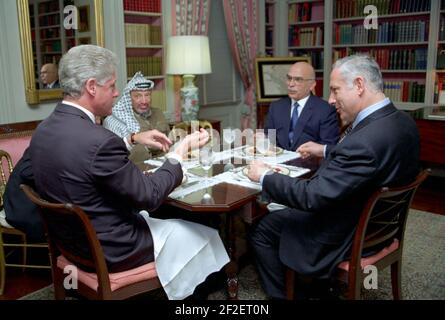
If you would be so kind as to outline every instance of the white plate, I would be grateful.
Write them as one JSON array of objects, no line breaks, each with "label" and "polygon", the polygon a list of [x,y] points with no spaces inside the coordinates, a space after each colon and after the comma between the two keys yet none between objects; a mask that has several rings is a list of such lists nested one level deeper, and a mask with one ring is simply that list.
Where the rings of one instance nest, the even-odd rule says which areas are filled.
[{"label": "white plate", "polygon": [[[290,174],[290,170],[287,168],[280,166],[272,166],[273,170],[275,173],[279,173],[284,175],[288,175]],[[248,171],[247,167],[242,170],[242,172],[247,178],[247,171]]]},{"label": "white plate", "polygon": [[250,146],[245,149],[245,154],[249,156],[275,156],[280,154],[283,153],[283,149],[279,147],[273,147],[270,149],[264,154],[262,154],[256,150],[254,146]]}]

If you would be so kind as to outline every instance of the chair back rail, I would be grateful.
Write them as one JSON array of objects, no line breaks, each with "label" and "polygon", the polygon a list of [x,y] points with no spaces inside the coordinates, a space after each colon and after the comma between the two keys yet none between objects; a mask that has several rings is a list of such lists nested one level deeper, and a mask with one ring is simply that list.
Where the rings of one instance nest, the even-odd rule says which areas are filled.
[{"label": "chair back rail", "polygon": [[2,150],[0,150],[0,210],[3,206],[3,195],[5,191],[7,180],[12,172],[13,170],[13,165],[11,157],[6,151]]},{"label": "chair back rail", "polygon": [[[399,246],[397,250],[389,255],[399,255],[400,260],[403,249],[404,235],[408,212],[416,191],[419,186],[427,177],[432,170],[426,169],[419,173],[415,180],[407,185],[396,187],[384,187],[374,192],[367,202],[360,216],[353,240],[351,251],[351,258],[349,262],[348,283],[350,288],[355,288],[359,290],[363,273],[361,265],[361,260],[363,253],[363,249],[382,249],[382,246],[388,245],[396,238],[399,242]],[[387,257],[388,260],[392,257]]]},{"label": "chair back rail", "polygon": [[[353,237],[350,259],[339,264],[337,278],[343,281],[347,281],[348,286],[347,299],[359,299],[360,295],[363,277],[362,261],[364,248],[373,254],[363,261],[364,265],[372,262],[380,270],[391,265],[391,280],[394,299],[399,299],[401,295],[401,267],[404,235],[408,213],[417,188],[427,177],[431,173],[431,169],[425,169],[419,173],[415,180],[403,186],[391,187],[383,187],[371,194],[360,215]],[[287,267],[286,272],[286,295],[291,301],[294,297],[294,287],[295,271]]]},{"label": "chair back rail", "polygon": [[[56,259],[61,254],[74,264],[94,270],[98,278],[98,290],[99,295],[111,296],[111,289],[110,282],[103,252],[95,231],[88,217],[80,207],[72,204],[58,204],[50,203],[40,198],[33,189],[26,185],[22,184],[21,189],[25,192],[29,199],[39,207],[47,234],[50,251],[52,258],[53,276],[56,271],[57,265]],[[84,242],[84,248],[88,248],[87,252],[79,252],[73,253],[73,249],[70,244],[73,237],[78,241]]]}]

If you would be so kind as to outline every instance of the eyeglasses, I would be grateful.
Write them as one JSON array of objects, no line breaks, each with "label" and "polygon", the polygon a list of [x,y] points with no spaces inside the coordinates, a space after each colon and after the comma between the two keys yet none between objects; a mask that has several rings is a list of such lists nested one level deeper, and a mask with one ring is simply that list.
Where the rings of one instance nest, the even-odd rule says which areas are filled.
[{"label": "eyeglasses", "polygon": [[286,75],[286,78],[287,82],[291,82],[293,81],[299,84],[303,83],[305,81],[313,81],[316,79],[305,79],[301,77],[293,77],[289,75]]}]

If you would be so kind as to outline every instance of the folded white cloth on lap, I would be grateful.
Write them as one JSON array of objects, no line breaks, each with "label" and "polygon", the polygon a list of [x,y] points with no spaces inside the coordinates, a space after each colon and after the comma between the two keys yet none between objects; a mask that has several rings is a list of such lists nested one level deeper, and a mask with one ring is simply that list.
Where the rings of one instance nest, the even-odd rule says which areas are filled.
[{"label": "folded white cloth on lap", "polygon": [[217,230],[200,224],[178,219],[161,219],[151,218],[146,210],[139,212],[144,218],[149,226],[153,238],[155,261],[157,273],[165,292],[170,300],[176,300],[183,299],[193,293],[196,286],[203,282],[209,274],[221,270],[230,260]]}]

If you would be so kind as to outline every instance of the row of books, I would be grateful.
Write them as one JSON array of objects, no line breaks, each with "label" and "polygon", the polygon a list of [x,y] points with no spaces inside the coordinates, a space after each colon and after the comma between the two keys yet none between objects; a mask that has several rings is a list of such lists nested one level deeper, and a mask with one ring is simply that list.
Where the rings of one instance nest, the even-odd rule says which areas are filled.
[{"label": "row of books", "polygon": [[[57,54],[53,55],[43,55],[42,58],[42,65],[48,63],[53,63],[57,65],[58,65],[62,55],[60,54]],[[38,74],[37,72],[36,74]]]},{"label": "row of books", "polygon": [[137,71],[141,71],[144,75],[148,76],[157,76],[162,75],[162,61],[161,57],[152,57],[143,56],[139,57],[127,57],[127,73],[128,77],[132,77]]},{"label": "row of books", "polygon": [[297,49],[290,49],[288,53],[289,56],[299,56],[297,57],[304,56],[308,56],[311,58],[311,62],[312,66],[316,69],[323,69],[324,61],[324,53],[322,50],[320,51],[305,50]]},{"label": "row of books", "polygon": [[38,5],[38,13],[41,14],[49,12],[52,12],[59,11],[59,1],[57,0],[52,0],[54,1],[40,2]]},{"label": "row of books", "polygon": [[324,18],[324,4],[321,2],[308,2],[304,3],[293,3],[289,5],[288,12],[288,19],[289,23],[293,23],[311,21],[322,21]]},{"label": "row of books", "polygon": [[385,95],[393,101],[398,102],[417,102],[421,103],[424,102],[425,90],[425,84],[421,84],[416,81],[384,81],[384,91]]},{"label": "row of books", "polygon": [[52,28],[40,29],[40,39],[46,39],[59,38],[60,36],[60,29],[59,27],[56,27]]},{"label": "row of books", "polygon": [[265,9],[265,23],[273,23],[274,21],[274,5],[272,4],[266,4]]},{"label": "row of books", "polygon": [[434,87],[434,103],[445,104],[445,74],[436,74],[435,82]]},{"label": "row of books", "polygon": [[441,41],[445,40],[445,17],[443,16],[441,16],[440,21],[439,36],[439,40]]},{"label": "row of books", "polygon": [[60,15],[58,12],[57,14],[42,16],[43,17],[39,17],[39,26],[41,27],[48,26],[59,25],[60,23]]},{"label": "row of books", "polygon": [[[419,48],[417,49],[374,49],[366,50],[366,53],[374,58],[382,70],[426,70],[427,64],[427,48]],[[333,52],[333,57],[334,61],[340,58],[351,55],[358,52],[362,52],[364,51],[348,48],[335,50]]]},{"label": "row of books", "polygon": [[41,44],[40,48],[42,53],[61,52],[62,50],[62,45],[61,40],[57,40],[57,41],[46,42],[42,43]]},{"label": "row of books", "polygon": [[161,12],[161,5],[160,0],[124,0],[123,4],[125,12],[126,11],[130,11],[149,12],[154,12],[158,13]]},{"label": "row of books", "polygon": [[364,8],[369,5],[374,5],[377,9],[378,15],[383,15],[404,13],[421,12],[429,11],[431,4],[430,0],[339,0],[334,2],[334,10],[333,10],[335,18],[345,18],[366,16],[369,12],[364,13]]},{"label": "row of books", "polygon": [[272,27],[266,27],[265,34],[265,46],[268,47],[273,46],[273,38],[274,40],[273,32],[274,32]]},{"label": "row of books", "polygon": [[385,22],[378,25],[378,29],[367,29],[361,24],[354,25],[350,24],[334,24],[334,29],[333,38],[334,44],[358,44],[381,43],[408,42],[420,42],[427,41],[428,37],[428,25],[427,21],[421,20],[408,20],[410,21],[390,22]]},{"label": "row of books", "polygon": [[125,42],[126,46],[136,46],[157,45],[161,45],[162,43],[161,27],[147,24],[125,23]]},{"label": "row of books", "polygon": [[321,27],[309,27],[299,28],[290,26],[288,34],[288,42],[289,46],[319,46],[323,45],[323,31]]}]

